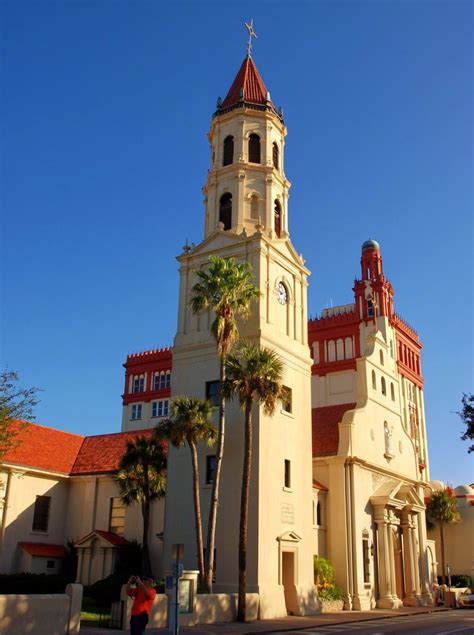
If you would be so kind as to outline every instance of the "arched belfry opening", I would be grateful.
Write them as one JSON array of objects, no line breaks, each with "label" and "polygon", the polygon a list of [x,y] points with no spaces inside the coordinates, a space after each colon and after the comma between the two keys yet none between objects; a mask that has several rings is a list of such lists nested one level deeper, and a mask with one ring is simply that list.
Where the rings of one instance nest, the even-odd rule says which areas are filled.
[{"label": "arched belfry opening", "polygon": [[281,237],[281,230],[282,220],[281,205],[278,199],[276,199],[274,205],[274,227],[276,236],[279,238]]},{"label": "arched belfry opening", "polygon": [[276,142],[273,142],[272,151],[272,153],[273,165],[276,170],[279,170],[279,150],[278,146]]},{"label": "arched belfry opening", "polygon": [[223,152],[223,166],[229,165],[233,163],[234,149],[234,138],[231,134],[224,139]]},{"label": "arched belfry opening", "polygon": [[221,196],[220,200],[219,213],[219,221],[223,223],[225,231],[231,229],[232,223],[232,193],[226,193]]},{"label": "arched belfry opening", "polygon": [[249,163],[256,163],[261,164],[261,146],[260,137],[256,133],[252,133],[249,137]]}]

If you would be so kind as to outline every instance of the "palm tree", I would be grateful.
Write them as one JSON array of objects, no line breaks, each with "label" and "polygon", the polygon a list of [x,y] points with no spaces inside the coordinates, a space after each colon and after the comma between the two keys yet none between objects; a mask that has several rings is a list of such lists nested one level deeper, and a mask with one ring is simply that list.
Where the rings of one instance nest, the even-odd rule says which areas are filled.
[{"label": "palm tree", "polygon": [[143,518],[142,567],[144,575],[151,575],[151,566],[149,548],[149,534],[150,506],[152,500],[161,498],[165,495],[166,476],[166,451],[161,440],[153,437],[138,436],[133,440],[127,442],[125,451],[119,463],[119,470],[113,479],[119,487],[121,500],[127,507],[136,503],[140,505]]},{"label": "palm tree", "polygon": [[167,438],[175,447],[180,448],[188,444],[191,454],[193,473],[193,492],[195,515],[195,527],[199,574],[201,583],[204,581],[205,575],[201,510],[199,486],[199,473],[197,443],[204,440],[210,445],[214,444],[217,439],[218,431],[211,423],[212,411],[212,404],[207,400],[199,399],[195,397],[182,396],[174,398],[171,404],[171,417],[161,422],[155,429],[157,436]]},{"label": "palm tree", "polygon": [[[237,317],[244,319],[249,317],[251,303],[259,298],[261,292],[252,282],[252,272],[250,264],[246,262],[239,263],[233,258],[224,259],[217,256],[209,256],[210,264],[208,268],[196,271],[198,282],[193,286],[190,304],[192,311],[197,314],[210,308],[215,315],[211,330],[216,340],[218,354],[220,358],[219,385],[223,385],[225,378],[225,358],[238,336]],[[224,451],[225,427],[225,399],[220,390],[219,403],[218,441],[216,452],[216,462],[210,502],[206,554],[206,575],[205,586],[207,592],[212,593],[215,536],[221,467]]]},{"label": "palm tree", "polygon": [[426,511],[427,522],[428,526],[433,526],[438,525],[440,534],[440,539],[441,561],[443,583],[446,583],[445,553],[444,534],[444,528],[445,524],[456,524],[462,519],[456,508],[456,499],[453,495],[451,488],[448,487],[443,490],[434,491],[427,502]]},{"label": "palm tree", "polygon": [[282,380],[283,366],[282,361],[273,350],[248,341],[243,341],[238,347],[236,351],[229,354],[225,362],[226,378],[223,388],[223,392],[226,397],[237,396],[245,414],[245,438],[241,498],[239,538],[239,575],[238,608],[237,620],[245,622],[246,617],[246,570],[247,552],[248,510],[250,487],[252,456],[252,409],[254,402],[263,406],[264,414],[273,415],[278,400],[283,394]]}]

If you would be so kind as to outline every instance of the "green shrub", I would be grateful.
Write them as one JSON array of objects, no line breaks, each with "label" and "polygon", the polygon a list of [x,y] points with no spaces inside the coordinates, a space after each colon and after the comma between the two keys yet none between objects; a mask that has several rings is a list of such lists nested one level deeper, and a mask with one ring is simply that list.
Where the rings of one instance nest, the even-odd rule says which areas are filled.
[{"label": "green shrub", "polygon": [[344,594],[343,590],[339,587],[333,584],[322,588],[318,589],[318,595],[320,599],[333,601],[336,600],[340,600],[344,599]]},{"label": "green shrub", "polygon": [[[452,574],[451,577],[451,586],[459,588],[470,587],[472,586],[472,580],[471,576],[464,574]],[[438,584],[443,584],[442,576],[437,576]],[[446,584],[448,581],[446,579]]]},{"label": "green shrub", "polygon": [[13,574],[0,574],[0,594],[53,594],[64,593],[66,586],[71,580],[65,575],[55,575],[24,573],[17,573]]},{"label": "green shrub", "polygon": [[110,607],[113,602],[120,600],[120,593],[122,585],[128,581],[129,575],[128,573],[120,573],[118,574],[113,574],[103,579],[98,581],[91,585],[84,588],[84,595],[94,599],[98,607]]},{"label": "green shrub", "polygon": [[314,575],[315,583],[319,586],[332,585],[334,582],[335,574],[335,570],[333,565],[325,558],[314,556]]}]

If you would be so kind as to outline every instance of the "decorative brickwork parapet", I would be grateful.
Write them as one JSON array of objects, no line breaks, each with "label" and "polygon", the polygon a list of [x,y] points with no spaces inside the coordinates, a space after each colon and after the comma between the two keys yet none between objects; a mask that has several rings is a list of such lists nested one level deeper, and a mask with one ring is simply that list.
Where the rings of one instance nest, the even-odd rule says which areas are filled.
[{"label": "decorative brickwork parapet", "polygon": [[163,348],[153,349],[141,352],[133,353],[127,355],[127,359],[124,365],[124,367],[157,361],[161,361],[167,359],[172,360],[172,351],[170,347],[165,347]]}]

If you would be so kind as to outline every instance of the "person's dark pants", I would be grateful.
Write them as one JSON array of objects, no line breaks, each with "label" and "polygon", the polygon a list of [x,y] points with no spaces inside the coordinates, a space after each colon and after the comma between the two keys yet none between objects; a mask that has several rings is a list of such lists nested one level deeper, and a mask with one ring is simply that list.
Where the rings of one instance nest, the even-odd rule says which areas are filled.
[{"label": "person's dark pants", "polygon": [[149,618],[148,613],[141,613],[140,615],[132,616],[130,622],[131,635],[144,635],[146,626],[148,622]]}]

